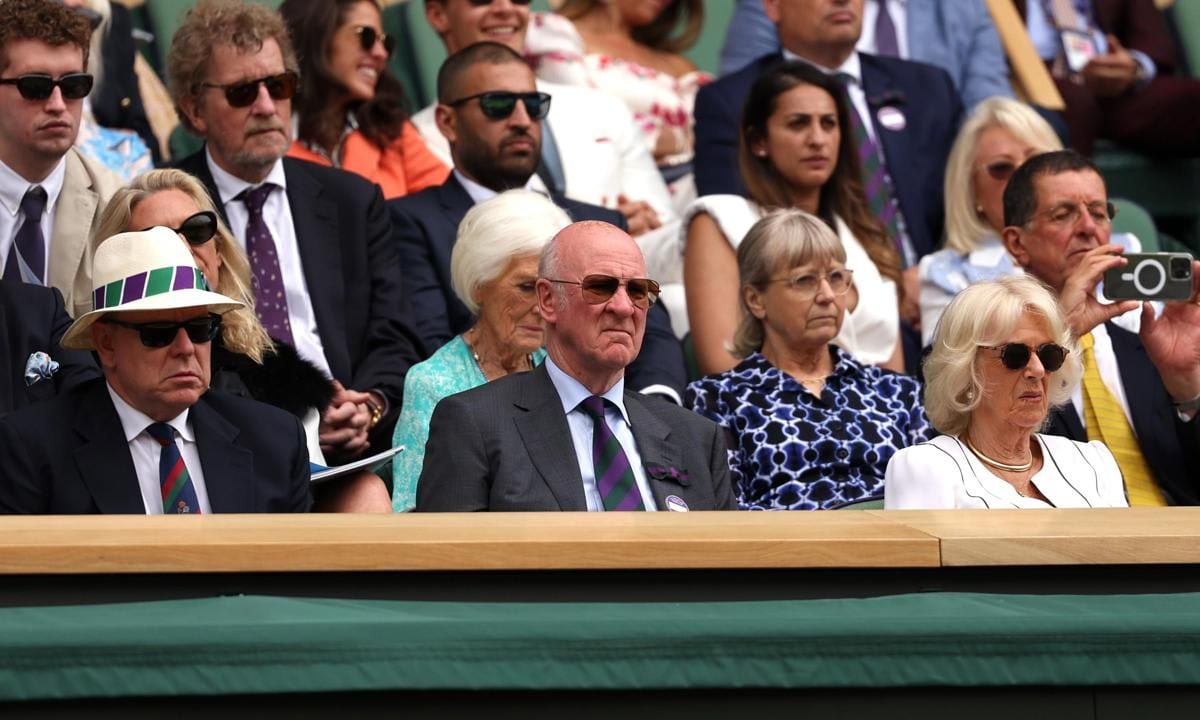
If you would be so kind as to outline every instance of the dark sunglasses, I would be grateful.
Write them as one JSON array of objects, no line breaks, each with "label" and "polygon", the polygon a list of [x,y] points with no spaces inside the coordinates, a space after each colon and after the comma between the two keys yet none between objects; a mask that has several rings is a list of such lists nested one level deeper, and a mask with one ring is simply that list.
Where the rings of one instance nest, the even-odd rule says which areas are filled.
[{"label": "dark sunglasses", "polygon": [[[184,238],[191,246],[200,246],[213,239],[217,230],[217,221],[216,214],[211,211],[200,211],[186,218],[178,228],[170,228]],[[145,227],[143,231],[151,229]]]},{"label": "dark sunglasses", "polygon": [[358,36],[362,51],[371,52],[374,48],[377,42],[381,42],[389,58],[395,51],[396,41],[394,37],[385,33],[381,33],[369,26],[359,26],[355,28],[355,32]]},{"label": "dark sunglasses", "polygon": [[481,110],[485,116],[491,119],[501,119],[508,118],[514,111],[518,100],[523,101],[527,115],[533,120],[540,120],[545,118],[549,111],[551,98],[549,94],[541,92],[530,92],[520,93],[504,91],[491,91],[461,98],[448,104],[452,107],[457,107],[477,98]]},{"label": "dark sunglasses", "polygon": [[983,166],[985,170],[992,179],[999,181],[1007,181],[1020,165],[1008,160],[999,160]]},{"label": "dark sunglasses", "polygon": [[1036,354],[1044,369],[1048,372],[1055,372],[1062,367],[1068,354],[1069,350],[1055,343],[1044,343],[1035,348],[1021,343],[1010,343],[1000,346],[987,346],[989,350],[997,351],[1002,362],[1008,370],[1021,370],[1027,367],[1032,355]]},{"label": "dark sunglasses", "polygon": [[[477,7],[489,6],[495,0],[469,0],[470,5]],[[513,5],[529,5],[532,0],[510,0]]]},{"label": "dark sunglasses", "polygon": [[129,323],[108,316],[100,321],[138,331],[141,343],[148,348],[160,348],[168,346],[174,342],[180,329],[184,330],[192,343],[201,344],[210,342],[218,336],[221,326],[221,316],[213,314],[177,323],[168,322]]},{"label": "dark sunglasses", "polygon": [[624,280],[609,275],[593,274],[585,276],[581,281],[547,279],[553,283],[570,284],[580,286],[584,300],[593,305],[602,304],[610,300],[621,285],[625,286],[628,297],[634,305],[642,309],[646,309],[657,300],[660,290],[659,282],[644,278],[632,278]]},{"label": "dark sunglasses", "polygon": [[60,87],[64,100],[78,100],[87,96],[93,88],[94,80],[92,75],[85,73],[68,73],[57,79],[44,74],[28,74],[13,78],[0,79],[0,84],[15,85],[21,96],[27,100],[45,100],[50,97],[55,87]]},{"label": "dark sunglasses", "polygon": [[204,82],[199,83],[199,87],[218,89],[223,90],[228,104],[233,107],[240,108],[252,105],[258,97],[260,84],[265,85],[270,96],[274,100],[286,100],[294,97],[298,83],[298,75],[290,70],[282,73],[230,84],[221,84]]}]

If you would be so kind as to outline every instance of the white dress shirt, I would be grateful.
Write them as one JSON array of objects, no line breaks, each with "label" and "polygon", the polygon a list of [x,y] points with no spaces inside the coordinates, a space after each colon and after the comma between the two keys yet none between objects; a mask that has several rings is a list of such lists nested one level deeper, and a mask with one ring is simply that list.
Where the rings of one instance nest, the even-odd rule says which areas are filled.
[{"label": "white dress shirt", "polygon": [[[592,450],[594,422],[591,416],[577,406],[593,394],[578,381],[561,370],[549,356],[545,363],[550,378],[558,393],[567,419],[583,481],[586,503],[588,512],[604,511],[603,501],[596,482]],[[624,382],[623,378],[601,396],[609,402],[605,403],[605,420],[619,442],[627,457],[634,474],[638,489],[647,512],[658,510],[647,479],[631,428],[623,400]]]},{"label": "white dress shirt", "polygon": [[[475,205],[496,197],[499,193],[476,182],[462,174],[458,169],[454,167],[453,174],[462,185]],[[522,189],[548,196],[542,185],[533,183],[535,175],[530,178]]]},{"label": "white dress shirt", "polygon": [[[289,319],[296,350],[300,356],[321,370],[328,377],[333,378],[323,348],[299,250],[292,212],[286,191],[287,183],[282,161],[278,161],[263,183],[252,184],[225,171],[214,162],[207,146],[204,154],[220,196],[219,200],[224,206],[231,231],[242,249],[246,250],[246,233],[249,213],[245,203],[235,198],[244,190],[267,182],[277,185],[281,189],[270,194],[264,205],[263,216],[275,243],[281,272],[284,278]],[[315,271],[328,271],[322,267]]]},{"label": "white dress shirt", "polygon": [[25,215],[20,209],[22,200],[29,189],[35,185],[40,185],[47,194],[47,203],[40,222],[44,244],[45,255],[43,262],[45,277],[49,278],[49,268],[50,248],[56,207],[65,179],[66,161],[65,154],[45,179],[37,183],[31,183],[0,161],[0,275],[4,270],[17,233],[25,220]]},{"label": "white dress shirt", "polygon": [[899,57],[906,60],[910,58],[910,50],[908,42],[907,21],[907,0],[867,0],[864,4],[862,23],[862,30],[856,48],[859,52],[878,54],[875,38],[875,29],[881,1],[886,3],[895,28]]},{"label": "white dress shirt", "polygon": [[[146,432],[147,428],[157,422],[130,405],[109,385],[105,385],[119,417],[134,465],[144,506],[148,515],[163,514],[159,468],[162,446]],[[178,434],[176,441],[193,486],[202,514],[209,514],[211,510],[195,436],[189,421],[189,409],[185,409],[181,414],[167,422]]]}]

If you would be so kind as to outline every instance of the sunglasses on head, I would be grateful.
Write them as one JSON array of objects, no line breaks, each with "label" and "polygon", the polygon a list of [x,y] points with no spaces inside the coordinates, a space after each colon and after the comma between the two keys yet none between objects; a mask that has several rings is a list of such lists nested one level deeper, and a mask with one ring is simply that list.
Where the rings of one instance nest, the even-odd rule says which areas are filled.
[{"label": "sunglasses on head", "polygon": [[646,309],[657,300],[660,290],[659,282],[645,278],[632,278],[623,280],[609,275],[592,274],[586,276],[580,281],[548,279],[552,283],[570,284],[580,286],[584,300],[590,304],[596,305],[608,302],[615,294],[620,286],[624,285],[630,301],[639,308]]},{"label": "sunglasses on head", "polygon": [[371,52],[374,48],[377,42],[381,42],[388,57],[391,57],[396,47],[396,40],[393,36],[380,32],[369,26],[358,26],[354,29],[359,39],[361,49],[366,52]]},{"label": "sunglasses on head", "polygon": [[1070,350],[1054,343],[1043,343],[1035,348],[1021,343],[1009,343],[1001,346],[985,346],[990,350],[996,351],[1004,366],[1010,370],[1021,370],[1026,368],[1032,356],[1036,354],[1044,369],[1048,372],[1055,372],[1062,367]]},{"label": "sunglasses on head", "polygon": [[7,85],[15,85],[21,96],[27,100],[45,100],[50,97],[55,87],[60,88],[64,100],[78,100],[87,96],[92,89],[94,82],[93,76],[86,73],[68,73],[56,79],[44,74],[28,74],[13,78],[0,79],[0,84]]},{"label": "sunglasses on head", "polygon": [[[202,245],[213,239],[217,230],[217,221],[216,214],[211,211],[200,211],[186,218],[178,228],[170,228],[184,238],[189,245],[196,246]],[[143,231],[151,229],[145,227]]]},{"label": "sunglasses on head", "polygon": [[298,82],[298,75],[290,70],[282,73],[229,84],[222,84],[203,82],[199,84],[200,87],[218,89],[223,90],[227,101],[230,106],[237,108],[246,107],[252,105],[258,97],[260,84],[265,85],[272,100],[284,100],[291,99],[295,94]]},{"label": "sunglasses on head", "polygon": [[129,323],[109,316],[100,321],[137,331],[142,345],[148,348],[160,348],[168,346],[174,342],[180,329],[184,330],[192,343],[201,344],[210,342],[218,336],[221,326],[221,317],[215,313],[181,322],[167,322]]},{"label": "sunglasses on head", "polygon": [[518,100],[524,103],[526,113],[531,120],[540,120],[545,118],[550,108],[551,95],[541,92],[528,92],[520,93],[504,91],[491,91],[465,97],[449,103],[450,107],[458,107],[472,100],[478,100],[479,106],[484,115],[491,119],[501,119],[508,118],[514,111]]}]

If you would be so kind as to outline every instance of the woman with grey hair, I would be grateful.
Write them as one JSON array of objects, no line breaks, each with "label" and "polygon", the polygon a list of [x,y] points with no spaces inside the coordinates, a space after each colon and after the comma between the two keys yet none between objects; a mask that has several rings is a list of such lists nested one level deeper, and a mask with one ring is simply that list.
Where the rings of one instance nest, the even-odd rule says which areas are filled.
[{"label": "woman with grey hair", "polygon": [[932,350],[925,362],[926,408],[932,423],[943,435],[895,454],[887,468],[884,499],[886,508],[987,508],[1126,507],[1121,473],[1110,451],[1100,442],[1083,443],[1038,433],[1052,406],[1069,401],[1083,369],[1069,329],[1052,294],[1037,281],[1021,276],[977,283],[963,290],[948,306],[936,328]]},{"label": "woman with grey hair", "polygon": [[925,440],[933,433],[921,407],[916,379],[860,362],[833,343],[846,316],[846,306],[853,287],[853,273],[846,268],[846,248],[825,221],[794,208],[771,213],[753,225],[737,249],[741,312],[732,350],[742,361],[732,369],[691,383],[687,392],[686,405],[724,427],[729,435],[730,463],[735,491],[741,509],[826,509],[881,496],[886,462],[900,449]]},{"label": "woman with grey hair", "polygon": [[474,206],[460,223],[451,258],[451,284],[458,297],[478,318],[474,325],[435,352],[429,359],[411,367],[406,376],[403,407],[395,430],[393,445],[406,448],[393,461],[393,509],[398,512],[411,510],[415,504],[417,481],[421,473],[430,418],[440,399],[516,372],[530,371],[545,358],[544,333],[535,290],[540,255],[548,242],[572,221],[566,213],[543,195],[522,190],[511,190]]}]

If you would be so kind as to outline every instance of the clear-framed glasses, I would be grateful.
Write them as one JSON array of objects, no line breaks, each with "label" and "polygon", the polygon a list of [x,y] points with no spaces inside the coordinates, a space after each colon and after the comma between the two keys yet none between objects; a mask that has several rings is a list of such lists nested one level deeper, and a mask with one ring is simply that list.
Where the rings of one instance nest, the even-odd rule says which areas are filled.
[{"label": "clear-framed glasses", "polygon": [[769,283],[784,283],[802,299],[810,299],[818,294],[822,282],[826,282],[834,296],[840,296],[846,294],[853,285],[853,271],[848,269],[840,269],[821,274],[809,274],[795,275],[782,278],[770,279]]}]

